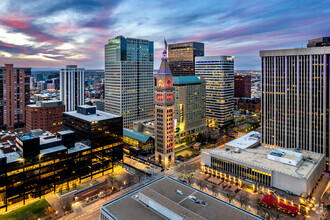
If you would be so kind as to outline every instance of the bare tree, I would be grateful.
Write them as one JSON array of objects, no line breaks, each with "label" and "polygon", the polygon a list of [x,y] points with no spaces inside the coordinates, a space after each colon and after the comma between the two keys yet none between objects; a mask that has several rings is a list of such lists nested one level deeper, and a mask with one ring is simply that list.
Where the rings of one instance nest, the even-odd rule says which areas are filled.
[{"label": "bare tree", "polygon": [[203,190],[206,186],[205,182],[200,180],[199,180],[198,179],[197,184],[199,187],[202,192]]},{"label": "bare tree", "polygon": [[276,202],[273,207],[271,213],[273,216],[275,220],[278,220],[280,217],[282,212],[279,208],[278,203]]},{"label": "bare tree", "polygon": [[257,211],[260,215],[261,214],[262,206],[262,202],[260,198],[257,198],[254,202],[254,203],[256,206]]},{"label": "bare tree", "polygon": [[217,189],[216,185],[212,184],[211,189],[212,192],[215,197]]},{"label": "bare tree", "polygon": [[231,203],[234,199],[235,197],[235,193],[229,190],[227,190],[227,194],[228,202]]},{"label": "bare tree", "polygon": [[248,204],[249,199],[248,195],[245,191],[241,191],[243,192],[239,193],[238,198],[239,204],[240,202],[240,204],[241,209],[244,205],[246,209],[246,205]]},{"label": "bare tree", "polygon": [[68,196],[61,197],[60,201],[63,209],[66,213],[66,211],[71,211],[72,207],[71,208],[71,204],[73,201],[73,197],[72,195],[68,195]]},{"label": "bare tree", "polygon": [[193,181],[193,177],[191,173],[188,173],[186,176],[186,180],[188,185],[191,185]]}]

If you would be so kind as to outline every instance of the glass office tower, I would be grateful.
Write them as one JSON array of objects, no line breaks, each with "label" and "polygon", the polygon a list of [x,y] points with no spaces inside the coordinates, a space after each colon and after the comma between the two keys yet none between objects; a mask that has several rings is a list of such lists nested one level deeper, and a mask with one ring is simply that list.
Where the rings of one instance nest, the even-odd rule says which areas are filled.
[{"label": "glass office tower", "polygon": [[205,57],[196,57],[196,61],[195,65],[196,71],[196,76],[203,76],[206,81],[206,122],[207,126],[212,127],[221,127],[226,125],[233,121],[234,117],[234,56],[207,56]]},{"label": "glass office tower", "polygon": [[153,115],[153,88],[154,84],[153,73],[154,48],[152,41],[130,38],[126,38],[120,36],[109,40],[107,45],[105,45],[105,111],[121,115],[123,116],[124,126],[126,128],[133,128],[133,121],[149,117]]},{"label": "glass office tower", "polygon": [[198,56],[204,56],[204,43],[192,42],[184,42],[186,43],[182,43],[170,44],[168,46],[168,60],[171,71],[173,75],[174,76],[178,76],[195,75],[195,57]]}]

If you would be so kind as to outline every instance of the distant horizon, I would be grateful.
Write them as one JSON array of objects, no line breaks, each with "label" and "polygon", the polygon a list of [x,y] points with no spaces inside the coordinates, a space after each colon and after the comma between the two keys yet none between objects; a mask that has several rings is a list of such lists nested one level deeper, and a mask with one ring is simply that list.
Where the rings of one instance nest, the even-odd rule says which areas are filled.
[{"label": "distant horizon", "polygon": [[[40,71],[60,71],[61,68],[35,68],[31,67],[31,71],[33,72]],[[256,71],[260,72],[261,70],[250,69],[236,70],[238,69],[234,70],[235,71]],[[106,71],[103,69],[85,69],[85,71],[89,71],[93,70],[98,71]],[[153,69],[154,71],[159,69]]]}]

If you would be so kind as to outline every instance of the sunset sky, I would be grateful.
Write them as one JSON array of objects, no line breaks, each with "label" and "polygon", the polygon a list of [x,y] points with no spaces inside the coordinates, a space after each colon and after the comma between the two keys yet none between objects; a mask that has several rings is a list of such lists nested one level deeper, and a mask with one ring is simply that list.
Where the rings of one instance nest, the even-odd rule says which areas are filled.
[{"label": "sunset sky", "polygon": [[110,38],[120,35],[127,37],[140,38],[151,40],[155,42],[155,68],[158,68],[164,38],[170,43],[189,41],[196,41],[205,43],[205,55],[235,55],[235,69],[242,70],[260,70],[260,59],[258,55],[258,50],[282,48],[298,48],[305,47],[308,39],[326,36],[330,36],[330,7],[324,7],[329,1],[310,1],[306,0],[296,1],[282,0],[284,1],[227,0],[207,1],[151,0],[97,1],[79,0],[75,1],[41,0],[0,0],[0,65],[13,62],[15,66],[22,66],[38,68],[59,68],[69,64],[73,64],[90,69],[104,69],[104,46]]}]

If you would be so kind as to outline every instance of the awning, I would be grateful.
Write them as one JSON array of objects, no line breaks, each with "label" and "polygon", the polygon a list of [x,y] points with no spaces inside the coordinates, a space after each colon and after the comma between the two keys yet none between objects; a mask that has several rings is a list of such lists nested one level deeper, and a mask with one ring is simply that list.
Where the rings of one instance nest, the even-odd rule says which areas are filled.
[{"label": "awning", "polygon": [[296,214],[298,212],[298,208],[294,206],[288,205],[282,202],[281,202],[277,205],[280,207],[286,210],[292,212],[290,213]]},{"label": "awning", "polygon": [[276,200],[272,195],[268,194],[262,199],[262,202],[266,204],[270,207],[273,207],[274,203],[275,205]]}]

